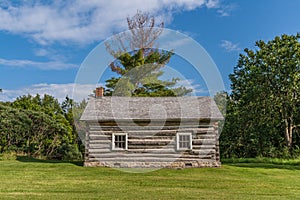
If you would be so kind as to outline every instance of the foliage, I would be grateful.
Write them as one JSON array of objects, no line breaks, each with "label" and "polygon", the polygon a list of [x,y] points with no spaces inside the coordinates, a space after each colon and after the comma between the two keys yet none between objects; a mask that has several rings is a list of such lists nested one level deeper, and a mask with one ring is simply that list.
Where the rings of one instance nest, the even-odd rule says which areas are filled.
[{"label": "foliage", "polygon": [[300,83],[300,45],[299,41],[300,35],[293,36],[283,35],[268,42],[261,41],[255,42],[258,49],[254,50],[245,49],[245,54],[241,54],[238,63],[230,77],[232,84],[232,94],[227,97],[228,99],[226,121],[221,138],[221,151],[224,157],[254,157],[258,156],[277,157],[293,157],[299,155],[300,138],[299,135]]},{"label": "foliage", "polygon": [[18,153],[14,152],[9,151],[11,152],[0,153],[0,161],[15,160],[16,160],[17,156],[17,154]]},{"label": "foliage", "polygon": [[226,115],[226,110],[227,106],[228,96],[227,92],[223,91],[216,93],[214,97],[214,101],[215,101],[221,113],[225,118]]},{"label": "foliage", "polygon": [[[173,53],[170,51],[161,50],[153,45],[157,45],[155,42],[162,32],[163,23],[160,23],[156,29],[155,25],[155,21],[154,17],[150,17],[149,14],[144,13],[139,12],[132,18],[127,18],[128,27],[131,34],[126,35],[122,38],[118,37],[112,42],[106,44],[107,49],[116,60],[110,64],[111,71],[117,73],[117,77],[113,77],[107,80],[106,81],[106,88],[105,95],[108,96],[114,95],[115,96],[182,96],[191,92],[191,90],[184,87],[175,87],[179,80],[178,78],[174,78],[171,80],[162,80],[158,79],[165,73],[162,70],[164,66],[168,63]],[[126,48],[125,41],[129,43]]]},{"label": "foliage", "polygon": [[80,121],[80,118],[85,109],[87,105],[87,102],[84,98],[82,101],[78,103],[74,103],[72,113],[75,126],[77,134],[79,138],[78,138],[81,142],[82,143],[79,147],[81,152],[84,152],[84,147],[83,145],[85,141],[85,135],[88,130],[88,126],[87,122],[83,121]]},{"label": "foliage", "polygon": [[14,151],[19,153],[22,152],[37,157],[43,157],[59,159],[72,159],[71,154],[74,159],[79,159],[83,156],[79,153],[78,147],[80,144],[75,127],[72,111],[72,107],[73,101],[67,97],[65,101],[61,105],[53,96],[46,95],[42,98],[38,95],[34,96],[29,95],[25,96],[19,97],[13,102],[0,105],[0,153]]}]

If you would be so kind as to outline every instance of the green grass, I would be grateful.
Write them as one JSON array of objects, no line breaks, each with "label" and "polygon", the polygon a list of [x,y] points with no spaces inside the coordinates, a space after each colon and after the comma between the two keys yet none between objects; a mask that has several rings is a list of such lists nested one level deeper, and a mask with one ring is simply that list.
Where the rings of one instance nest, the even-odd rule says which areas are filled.
[{"label": "green grass", "polygon": [[47,161],[19,157],[15,160],[4,160],[0,161],[0,199],[7,199],[105,199],[295,199],[300,198],[300,168],[299,164],[280,164],[247,162],[241,163],[236,162],[223,164],[221,168],[183,169],[185,170],[163,169],[147,173],[126,173],[118,170],[107,168],[89,168],[83,167],[78,163],[74,163]]},{"label": "green grass", "polygon": [[222,163],[261,163],[270,164],[285,165],[289,165],[300,166],[300,158],[296,159],[290,159],[272,158],[259,157],[257,158],[238,158],[224,159],[223,158]]}]

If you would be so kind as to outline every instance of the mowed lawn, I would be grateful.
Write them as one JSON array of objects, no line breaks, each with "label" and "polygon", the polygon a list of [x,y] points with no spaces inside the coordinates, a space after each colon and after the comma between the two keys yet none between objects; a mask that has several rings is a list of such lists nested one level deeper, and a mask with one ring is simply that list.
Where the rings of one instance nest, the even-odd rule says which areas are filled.
[{"label": "mowed lawn", "polygon": [[247,163],[223,164],[221,168],[204,168],[179,170],[173,169],[163,169],[146,173],[130,173],[108,168],[91,168],[83,167],[74,163],[69,163],[42,161],[31,159],[20,158],[16,160],[10,160],[0,161],[0,198],[3,199],[116,199],[300,199],[300,165],[280,165],[256,163]]}]

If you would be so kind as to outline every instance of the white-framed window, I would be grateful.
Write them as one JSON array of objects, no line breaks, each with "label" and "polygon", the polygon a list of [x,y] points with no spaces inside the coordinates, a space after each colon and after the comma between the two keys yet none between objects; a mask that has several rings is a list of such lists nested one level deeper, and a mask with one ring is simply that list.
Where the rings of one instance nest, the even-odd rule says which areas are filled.
[{"label": "white-framed window", "polygon": [[128,138],[127,133],[113,133],[112,136],[112,149],[115,150],[127,150],[128,146]]},{"label": "white-framed window", "polygon": [[188,150],[192,149],[192,134],[190,133],[177,133],[177,150]]}]

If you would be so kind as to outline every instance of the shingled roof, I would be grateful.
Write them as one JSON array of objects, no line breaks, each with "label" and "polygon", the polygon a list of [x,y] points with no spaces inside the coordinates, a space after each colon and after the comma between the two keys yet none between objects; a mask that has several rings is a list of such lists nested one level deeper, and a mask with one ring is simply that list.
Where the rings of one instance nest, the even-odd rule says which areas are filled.
[{"label": "shingled roof", "polygon": [[95,98],[91,97],[81,117],[81,120],[88,121],[98,121],[121,120],[161,120],[159,119],[178,120],[200,119],[209,120],[223,120],[223,117],[214,101],[211,97],[107,97]]}]

